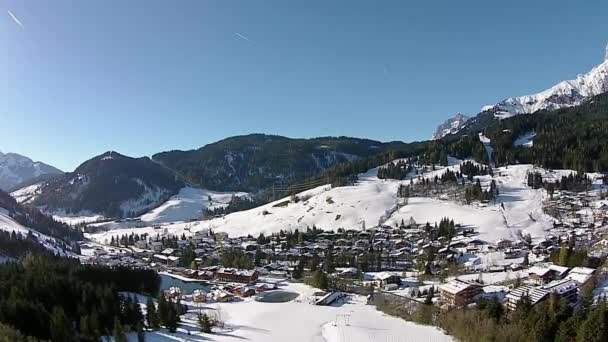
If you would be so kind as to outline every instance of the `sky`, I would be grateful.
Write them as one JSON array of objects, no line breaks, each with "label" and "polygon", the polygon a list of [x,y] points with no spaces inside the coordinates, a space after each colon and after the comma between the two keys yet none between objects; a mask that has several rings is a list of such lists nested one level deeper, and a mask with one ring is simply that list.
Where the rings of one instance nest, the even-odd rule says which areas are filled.
[{"label": "sky", "polygon": [[46,1],[0,0],[0,151],[19,153],[69,171],[84,161],[111,149],[132,156],[143,156],[174,149],[192,149],[236,134],[265,133],[292,137],[351,136],[387,141],[427,140],[437,125],[457,112],[475,115],[483,105],[495,103],[505,98],[540,91],[561,80],[573,78],[603,61],[608,35],[608,1],[519,1],[446,1],[270,0],[200,0],[184,1],[136,0]]}]

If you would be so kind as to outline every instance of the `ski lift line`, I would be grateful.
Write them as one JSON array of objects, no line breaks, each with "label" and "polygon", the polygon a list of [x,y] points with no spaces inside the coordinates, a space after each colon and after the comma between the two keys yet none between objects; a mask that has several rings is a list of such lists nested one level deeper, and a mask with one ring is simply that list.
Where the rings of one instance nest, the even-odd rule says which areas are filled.
[{"label": "ski lift line", "polygon": [[286,190],[302,188],[314,186],[318,186],[323,185],[328,183],[322,182],[318,182],[320,183],[313,183],[302,185],[293,186],[285,187],[276,187],[273,189],[278,190]]},{"label": "ski lift line", "polygon": [[326,185],[324,184],[319,184],[317,185],[301,186],[297,187],[283,188],[278,188],[272,189],[276,192],[280,192],[299,191],[308,190],[319,186]]},{"label": "ski lift line", "polygon": [[[322,182],[327,182],[330,180],[327,178],[322,178],[315,180],[306,182],[294,184],[293,186],[297,186],[310,184],[314,184]],[[280,185],[275,185],[275,187],[290,187],[290,185],[284,185],[278,186]]]},{"label": "ski lift line", "polygon": [[302,184],[286,187],[274,187],[272,188],[276,191],[290,191],[300,189],[308,188],[325,185],[329,183],[322,181],[319,182],[303,184]]}]

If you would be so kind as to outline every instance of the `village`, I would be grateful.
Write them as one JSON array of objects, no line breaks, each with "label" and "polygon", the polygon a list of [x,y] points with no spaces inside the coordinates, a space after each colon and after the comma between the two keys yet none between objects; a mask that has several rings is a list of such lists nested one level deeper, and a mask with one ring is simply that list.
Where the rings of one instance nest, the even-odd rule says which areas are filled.
[{"label": "village", "polygon": [[[311,304],[327,305],[351,293],[367,296],[371,305],[379,293],[385,298],[422,304],[431,304],[444,309],[474,305],[481,300],[497,300],[508,310],[514,310],[524,298],[529,298],[533,306],[553,294],[566,299],[573,307],[580,305],[584,296],[591,294],[597,299],[607,291],[604,261],[608,250],[608,242],[604,235],[608,226],[607,206],[595,191],[576,192],[555,190],[544,202],[545,210],[555,215],[554,227],[544,238],[533,241],[525,236],[518,240],[502,239],[487,241],[481,238],[475,226],[461,225],[446,217],[435,223],[418,223],[412,218],[395,224],[362,229],[326,231],[313,227],[301,232],[283,231],[270,235],[230,237],[226,233],[201,230],[180,237],[161,232],[154,236],[134,234],[113,238],[109,245],[85,244],[90,252],[85,262],[109,265],[124,265],[156,269],[162,276],[177,279],[186,284],[200,284],[200,288],[188,292],[176,285],[163,289],[168,296],[191,299],[195,302],[222,302],[235,300],[274,290],[281,281],[306,282],[321,289]],[[312,281],[320,273],[326,277],[321,283]]]}]

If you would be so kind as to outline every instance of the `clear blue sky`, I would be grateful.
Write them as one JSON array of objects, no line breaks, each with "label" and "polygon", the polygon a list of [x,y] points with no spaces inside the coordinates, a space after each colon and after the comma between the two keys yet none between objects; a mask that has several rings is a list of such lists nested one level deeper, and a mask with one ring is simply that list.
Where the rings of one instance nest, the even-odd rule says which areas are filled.
[{"label": "clear blue sky", "polygon": [[[503,98],[538,91],[562,79],[572,78],[602,61],[608,37],[608,1],[354,1],[219,0],[173,1],[140,0],[53,1],[0,0],[0,150],[20,153],[70,171],[84,160],[110,149],[134,156],[150,155],[163,150],[195,148],[229,136],[255,132],[279,134],[294,137],[345,135],[384,140],[419,140],[428,138],[437,124],[456,112],[476,114],[482,105],[497,102]],[[21,27],[8,13],[9,9],[21,23]]]}]

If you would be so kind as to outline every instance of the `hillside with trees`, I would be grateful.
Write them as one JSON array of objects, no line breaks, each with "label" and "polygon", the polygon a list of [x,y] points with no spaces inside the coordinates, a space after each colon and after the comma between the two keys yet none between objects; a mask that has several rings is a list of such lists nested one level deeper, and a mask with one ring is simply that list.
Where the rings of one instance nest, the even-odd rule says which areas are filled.
[{"label": "hillside with trees", "polygon": [[173,172],[146,157],[140,158],[131,158],[115,152],[107,152],[82,163],[75,171],[43,183],[38,194],[32,204],[37,206],[44,207],[47,212],[64,211],[69,214],[77,214],[84,211],[103,214],[108,217],[115,217],[136,216],[163,202],[171,196],[178,193],[185,183],[179,181]]}]

